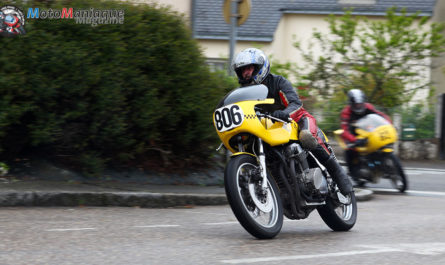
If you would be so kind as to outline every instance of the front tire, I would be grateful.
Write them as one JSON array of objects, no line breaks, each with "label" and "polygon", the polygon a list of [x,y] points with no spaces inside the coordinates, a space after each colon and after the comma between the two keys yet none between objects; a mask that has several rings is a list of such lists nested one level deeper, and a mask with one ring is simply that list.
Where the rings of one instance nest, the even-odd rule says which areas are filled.
[{"label": "front tire", "polygon": [[281,230],[283,222],[283,208],[279,193],[278,188],[274,180],[268,174],[268,183],[266,192],[262,194],[261,183],[262,179],[257,161],[255,157],[248,155],[239,155],[231,159],[227,164],[224,177],[226,196],[234,214],[242,226],[252,235],[260,239],[270,239],[275,237]]},{"label": "front tire", "polygon": [[337,194],[333,196],[328,196],[326,200],[326,204],[317,208],[319,214],[323,220],[332,230],[337,231],[347,231],[351,229],[355,225],[357,217],[357,204],[355,194],[356,193],[352,192],[348,195],[349,203],[346,204],[341,202],[338,198],[333,198],[338,196],[342,196],[341,194]]}]

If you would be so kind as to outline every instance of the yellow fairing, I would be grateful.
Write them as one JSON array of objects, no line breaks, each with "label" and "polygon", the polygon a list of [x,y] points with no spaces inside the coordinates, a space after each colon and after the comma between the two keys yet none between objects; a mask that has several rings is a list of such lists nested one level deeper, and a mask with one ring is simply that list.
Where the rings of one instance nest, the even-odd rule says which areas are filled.
[{"label": "yellow fairing", "polygon": [[361,152],[367,153],[371,153],[376,151],[384,147],[397,141],[397,133],[395,129],[392,125],[385,125],[377,128],[374,131],[370,132],[360,129],[356,129],[356,133],[358,134],[357,138],[368,138],[368,142],[366,146],[357,148]]},{"label": "yellow fairing", "polygon": [[[255,105],[264,104],[273,104],[275,99],[266,99],[261,101],[257,100],[247,101],[243,101],[235,103],[237,105],[242,109],[244,118],[242,124],[235,128],[221,132],[217,130],[218,135],[227,149],[234,153],[239,151],[232,148],[229,144],[229,140],[233,137],[241,133],[247,133],[252,134],[260,138],[265,142],[272,146],[284,144],[292,140],[298,140],[298,125],[293,120],[291,123],[273,122],[269,119],[263,118],[260,120],[256,114],[254,109]],[[217,127],[215,123],[215,114],[214,112],[213,117],[215,128]]]}]

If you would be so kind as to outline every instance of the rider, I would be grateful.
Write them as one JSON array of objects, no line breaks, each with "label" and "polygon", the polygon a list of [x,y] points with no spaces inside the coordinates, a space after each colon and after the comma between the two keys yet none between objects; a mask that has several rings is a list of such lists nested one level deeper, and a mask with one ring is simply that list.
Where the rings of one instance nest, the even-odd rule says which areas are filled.
[{"label": "rider", "polygon": [[[347,94],[349,104],[345,106],[341,113],[341,127],[343,130],[342,138],[348,143],[354,144],[354,146],[363,146],[367,144],[367,139],[357,139],[355,135],[355,128],[353,125],[354,122],[363,117],[369,114],[377,114],[381,116],[387,120],[392,123],[390,117],[383,113],[375,109],[375,107],[371,104],[366,102],[366,98],[364,93],[359,89],[351,89]],[[355,176],[357,173],[353,163],[353,159],[358,155],[354,148],[348,148],[345,152],[345,158],[352,176]]]},{"label": "rider", "polygon": [[290,117],[298,123],[300,129],[299,136],[302,146],[306,149],[311,151],[316,157],[326,168],[337,184],[341,193],[346,196],[353,191],[352,184],[345,172],[336,159],[332,149],[326,144],[326,140],[322,132],[317,126],[315,118],[303,108],[303,104],[292,85],[287,79],[282,76],[276,75],[270,73],[270,64],[268,59],[264,52],[255,48],[248,48],[237,54],[232,63],[232,67],[236,73],[239,83],[243,86],[262,84],[268,87],[268,97],[275,99],[275,104],[276,110],[271,114],[276,118],[287,121]]}]

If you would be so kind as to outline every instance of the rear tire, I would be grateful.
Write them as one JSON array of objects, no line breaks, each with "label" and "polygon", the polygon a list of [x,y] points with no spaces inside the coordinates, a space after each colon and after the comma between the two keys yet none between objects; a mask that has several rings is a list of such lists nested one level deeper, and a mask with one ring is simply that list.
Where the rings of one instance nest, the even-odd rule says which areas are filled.
[{"label": "rear tire", "polygon": [[278,189],[276,184],[272,177],[268,174],[268,187],[266,195],[259,193],[261,190],[261,178],[259,173],[257,160],[251,155],[239,155],[231,159],[227,164],[224,177],[226,196],[234,214],[242,226],[252,235],[260,239],[270,239],[275,237],[281,230],[283,222],[283,208]]},{"label": "rear tire", "polygon": [[390,174],[389,178],[394,188],[398,189],[401,193],[405,192],[408,187],[408,181],[406,176],[401,165],[400,161],[396,155],[392,153],[388,155],[387,159],[387,163],[389,162],[391,164],[387,165],[388,169],[389,172],[390,170]]},{"label": "rear tire", "polygon": [[333,198],[332,196],[328,196],[326,200],[326,204],[317,208],[319,214],[323,220],[332,230],[337,231],[347,231],[351,229],[355,225],[357,217],[357,204],[354,191],[349,194],[350,198],[350,204],[345,204],[341,203],[337,198]]}]

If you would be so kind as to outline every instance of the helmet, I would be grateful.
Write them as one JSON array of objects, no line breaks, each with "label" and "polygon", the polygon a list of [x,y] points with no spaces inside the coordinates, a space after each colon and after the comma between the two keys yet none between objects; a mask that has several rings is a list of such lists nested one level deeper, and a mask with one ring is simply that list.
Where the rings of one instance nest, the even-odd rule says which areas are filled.
[{"label": "helmet", "polygon": [[[258,49],[254,48],[249,48],[242,51],[236,55],[232,62],[232,68],[236,73],[240,84],[248,84],[252,82],[259,84],[266,78],[270,71],[270,64],[268,59],[264,52]],[[242,68],[249,65],[254,65],[254,70],[252,76],[249,80],[244,80],[242,76]]]},{"label": "helmet", "polygon": [[365,94],[359,89],[352,89],[347,93],[349,105],[351,106],[351,109],[354,113],[359,114],[363,114],[365,111]]}]

